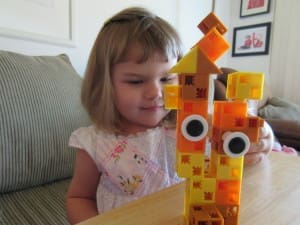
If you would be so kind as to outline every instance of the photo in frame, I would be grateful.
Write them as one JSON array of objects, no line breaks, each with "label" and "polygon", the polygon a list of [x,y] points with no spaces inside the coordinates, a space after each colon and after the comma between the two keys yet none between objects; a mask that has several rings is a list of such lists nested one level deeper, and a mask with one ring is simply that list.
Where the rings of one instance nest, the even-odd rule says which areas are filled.
[{"label": "photo in frame", "polygon": [[234,57],[240,56],[263,55],[267,55],[269,52],[270,32],[271,26],[271,22],[266,22],[268,23],[264,23],[239,27],[235,27],[233,30],[233,34],[232,55]]},{"label": "photo in frame", "polygon": [[270,9],[270,1],[272,0],[241,0],[240,11],[240,17],[244,17],[253,16],[261,14],[269,13]]}]

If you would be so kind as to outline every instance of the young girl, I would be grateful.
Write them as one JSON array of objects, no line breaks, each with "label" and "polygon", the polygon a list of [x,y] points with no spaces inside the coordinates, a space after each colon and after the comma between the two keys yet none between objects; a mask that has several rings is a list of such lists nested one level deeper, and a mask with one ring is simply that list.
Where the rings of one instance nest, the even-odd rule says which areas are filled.
[{"label": "young girl", "polygon": [[[164,109],[163,95],[162,91],[165,84],[177,84],[177,77],[173,74],[168,74],[169,69],[182,57],[181,41],[177,33],[168,23],[159,17],[141,8],[129,8],[118,13],[105,23],[98,36],[91,52],[82,88],[82,101],[93,122],[93,126],[80,128],[71,134],[70,145],[77,148],[77,154],[74,175],[67,194],[67,212],[70,223],[74,224],[146,195],[163,189],[180,181],[174,169],[176,144],[175,137],[175,112]],[[258,152],[267,152],[268,148],[258,148]]]}]

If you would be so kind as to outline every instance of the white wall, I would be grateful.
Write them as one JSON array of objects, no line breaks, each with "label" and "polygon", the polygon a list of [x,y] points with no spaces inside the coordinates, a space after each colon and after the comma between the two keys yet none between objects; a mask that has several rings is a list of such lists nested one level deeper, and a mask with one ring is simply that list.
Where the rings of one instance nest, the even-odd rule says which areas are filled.
[{"label": "white wall", "polygon": [[299,14],[300,6],[300,0],[289,0],[288,4],[283,1],[276,1],[275,13],[273,30],[272,53],[270,67],[270,83],[272,90],[273,96],[279,96],[300,105],[300,96],[297,91],[300,83],[300,72],[299,61],[300,47],[299,42],[300,32],[299,28],[300,24]]},{"label": "white wall", "polygon": [[[265,73],[265,77],[267,82],[269,81],[270,77],[270,65],[271,45],[272,41],[270,39],[270,53],[267,55],[244,56],[242,57],[232,57],[230,52],[228,56],[227,62],[227,66],[239,70],[246,71],[261,72]],[[240,18],[240,6],[241,0],[231,0],[231,12],[229,37],[230,43],[232,43],[233,37],[233,28],[243,26],[257,24],[267,22],[272,22],[274,13],[275,0],[271,1],[270,9],[270,13]],[[272,37],[272,30],[273,30],[271,25],[271,39]]]},{"label": "white wall", "polygon": [[[220,0],[215,0],[214,8],[213,10],[215,14],[222,22],[227,28],[229,30],[224,34],[224,38],[230,43],[231,43],[230,36],[231,29],[230,31],[231,23],[231,1],[233,0],[224,0],[218,1]],[[216,61],[216,64],[220,67],[226,67],[228,64],[228,59],[230,55],[230,48],[223,56]]]},{"label": "white wall", "polygon": [[[106,19],[124,7],[133,6],[143,6],[148,8],[168,21],[177,29],[182,37],[184,44],[187,48],[191,47],[196,41],[200,39],[202,34],[199,31],[197,27],[198,23],[211,11],[211,4],[212,0],[154,0],[96,0],[72,0],[74,7],[73,16],[73,22],[75,34],[75,47],[71,47],[33,41],[31,40],[25,40],[0,36],[0,49],[3,50],[15,51],[21,53],[31,55],[54,55],[62,53],[67,53],[70,57],[72,63],[79,74],[83,75],[89,53],[95,38],[100,28]],[[11,0],[0,0],[0,4],[5,1],[13,1]]]},{"label": "white wall", "polygon": [[205,17],[209,13],[213,10],[212,7],[212,0],[179,0],[177,8],[178,12],[178,21],[176,27],[176,28],[180,34],[186,49],[187,52],[189,48],[190,48],[202,38],[203,36],[202,32],[199,30],[197,26]]},{"label": "white wall", "polygon": [[[134,5],[141,6],[145,6],[170,22],[179,32],[187,49],[202,37],[202,33],[198,30],[197,25],[212,9],[212,2],[215,2],[214,7],[214,12],[229,29],[224,37],[232,44],[232,35],[234,27],[260,23],[269,21],[273,21],[275,0],[271,1],[271,8],[270,13],[256,16],[241,18],[239,16],[241,0],[167,0],[83,0],[72,0],[74,7],[74,16],[73,21],[75,33],[75,47],[70,47],[33,41],[11,38],[0,36],[0,49],[14,51],[31,55],[55,55],[61,53],[67,53],[70,57],[72,63],[79,74],[83,75],[90,49],[98,32],[104,21],[117,11],[125,7]],[[267,81],[269,79],[270,67],[270,55],[239,57],[231,57],[231,48],[227,53],[216,62],[218,66],[226,66],[245,71],[256,71],[265,72]],[[15,0],[0,0],[0,8],[1,2],[10,1],[17,1]],[[272,45],[269,49],[272,50]]]}]

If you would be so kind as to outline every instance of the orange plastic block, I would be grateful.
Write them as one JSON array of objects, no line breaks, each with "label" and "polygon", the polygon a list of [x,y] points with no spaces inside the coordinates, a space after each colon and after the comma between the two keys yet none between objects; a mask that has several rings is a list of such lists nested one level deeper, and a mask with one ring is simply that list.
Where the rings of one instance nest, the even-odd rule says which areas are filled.
[{"label": "orange plastic block", "polygon": [[177,147],[179,151],[184,152],[204,152],[206,147],[206,137],[208,133],[208,125],[207,121],[208,111],[207,113],[208,105],[208,101],[183,101],[180,107],[182,109],[178,111],[177,116]]},{"label": "orange plastic block", "polygon": [[255,99],[257,100],[262,99],[263,93],[264,74],[260,73],[238,72],[237,72],[228,75],[227,86],[226,94],[226,98],[237,99]]},{"label": "orange plastic block", "polygon": [[208,74],[221,74],[222,72],[204,52],[196,46],[196,47],[192,48],[178,63],[169,70],[169,73],[174,73],[183,74],[185,73],[190,74],[194,73],[207,75]]},{"label": "orange plastic block", "polygon": [[233,102],[223,101],[215,101],[214,104],[213,125],[213,126],[220,127],[230,128],[241,127],[245,127],[245,121],[247,117],[247,103],[245,102],[241,102],[237,101]]},{"label": "orange plastic block", "polygon": [[241,183],[241,181],[237,180],[219,180],[217,181],[216,198],[216,204],[227,205],[239,205],[240,203]]},{"label": "orange plastic block", "polygon": [[[248,135],[249,139],[251,142],[255,142],[258,140],[259,134],[259,128],[263,126],[264,122],[264,120],[258,117],[250,117],[242,119],[238,118],[237,119],[237,123],[233,122],[236,120],[228,121],[223,121],[223,123],[218,126],[213,126],[212,139],[215,141],[222,141],[223,134],[228,131],[232,131],[230,132],[237,131],[242,132]],[[255,121],[255,126],[250,125],[251,123],[252,125],[253,121]]]},{"label": "orange plastic block", "polygon": [[221,204],[232,205],[240,204],[240,192],[230,192],[226,193],[222,192],[217,192],[216,195],[216,200],[217,204]]},{"label": "orange plastic block", "polygon": [[227,131],[242,131],[247,134],[252,142],[256,142],[258,137],[259,127],[262,127],[264,122],[261,118],[247,115],[247,103],[238,101],[231,102],[223,101],[215,101],[214,103],[213,126],[213,132],[212,139],[215,141],[221,141],[223,133]]},{"label": "orange plastic block", "polygon": [[198,141],[192,141],[188,140],[180,133],[181,134],[177,134],[177,144],[178,150],[179,152],[188,153],[203,153],[205,152],[206,144],[206,137]]},{"label": "orange plastic block", "polygon": [[203,153],[205,152],[206,144],[206,138],[201,139],[203,140],[197,141],[190,141],[185,138],[182,134],[178,134],[177,137],[177,143],[178,151],[186,153],[188,152],[191,153]]},{"label": "orange plastic block", "polygon": [[259,128],[264,126],[264,120],[262,118],[258,117],[248,117],[248,127],[246,131],[244,132],[248,135],[251,142],[257,142],[259,138]]},{"label": "orange plastic block", "polygon": [[198,28],[205,34],[215,26],[219,33],[223,35],[227,30],[226,26],[224,25],[214,13],[211,13],[205,17],[198,25]]},{"label": "orange plastic block", "polygon": [[183,120],[184,118],[185,117],[191,114],[198,114],[202,116],[206,119],[207,119],[208,111],[208,101],[205,100],[201,101],[192,101],[186,100],[181,102],[182,105],[180,107],[181,109],[179,113],[181,114],[181,117],[179,118],[179,122]]},{"label": "orange plastic block", "polygon": [[218,209],[215,205],[192,205],[190,208],[190,216],[189,223],[192,225],[207,225],[224,225],[224,219],[222,215]]},{"label": "orange plastic block", "polygon": [[217,30],[216,28],[212,28],[197,44],[198,48],[200,48],[206,55],[210,60],[214,62],[216,60],[221,56],[228,50],[230,46],[229,44]]},{"label": "orange plastic block", "polygon": [[164,88],[164,98],[165,108],[168,109],[179,109],[179,104],[181,97],[180,95],[181,91],[181,86],[177,85],[165,85]]},{"label": "orange plastic block", "polygon": [[178,151],[182,152],[199,153],[203,153],[205,152],[206,142],[205,138],[199,141],[190,141],[185,138],[182,134],[177,134],[177,143]]},{"label": "orange plastic block", "polygon": [[182,87],[182,97],[183,101],[188,100],[198,101],[201,100],[208,100],[209,74],[205,75],[193,74],[181,74],[180,77],[180,83]]},{"label": "orange plastic block", "polygon": [[223,216],[224,218],[224,225],[238,225],[239,223],[239,205],[217,205],[217,207]]}]

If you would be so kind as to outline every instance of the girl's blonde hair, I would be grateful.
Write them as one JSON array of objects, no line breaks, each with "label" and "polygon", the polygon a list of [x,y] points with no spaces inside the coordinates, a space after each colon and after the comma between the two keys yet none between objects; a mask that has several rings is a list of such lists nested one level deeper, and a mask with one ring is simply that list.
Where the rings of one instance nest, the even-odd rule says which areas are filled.
[{"label": "girl's blonde hair", "polygon": [[[142,8],[129,8],[119,12],[105,23],[98,35],[96,39],[90,54],[86,71],[83,82],[81,94],[81,100],[83,105],[89,114],[91,119],[97,128],[109,132],[120,132],[120,122],[121,118],[119,113],[114,104],[114,92],[111,80],[111,70],[112,66],[122,61],[128,46],[132,43],[140,43],[144,50],[140,63],[146,61],[153,52],[158,50],[169,59],[174,57],[179,60],[182,56],[182,45],[179,35],[171,25],[161,18]],[[174,125],[176,118],[175,112],[170,112],[165,120]]]}]

